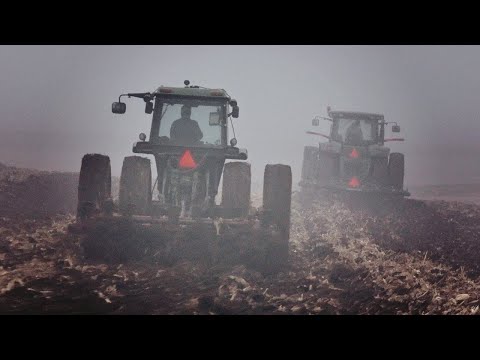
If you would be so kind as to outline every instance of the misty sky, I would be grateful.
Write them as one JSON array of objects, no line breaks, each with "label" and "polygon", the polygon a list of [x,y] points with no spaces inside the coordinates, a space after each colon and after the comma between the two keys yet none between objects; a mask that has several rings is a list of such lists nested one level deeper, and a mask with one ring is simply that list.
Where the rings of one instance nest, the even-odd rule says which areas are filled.
[{"label": "misty sky", "polygon": [[151,116],[144,113],[144,101],[127,98],[127,112],[124,116],[111,114],[111,104],[121,93],[152,91],[159,86],[182,86],[186,78],[194,85],[225,89],[240,105],[240,119],[234,119],[238,145],[248,149],[255,182],[261,182],[264,166],[268,163],[291,164],[295,183],[299,180],[304,145],[317,144],[320,139],[306,134],[305,130],[328,131],[328,122],[322,122],[320,128],[311,128],[311,119],[316,115],[326,116],[326,106],[331,105],[331,109],[383,113],[387,120],[399,122],[405,142],[391,144],[392,150],[406,153],[406,185],[480,182],[480,145],[477,140],[480,132],[480,47],[476,46],[0,46],[0,163],[49,170],[79,171],[82,156],[86,153],[98,152],[111,156],[113,175],[119,175],[124,156],[131,155],[131,149],[140,132],[149,133]]}]

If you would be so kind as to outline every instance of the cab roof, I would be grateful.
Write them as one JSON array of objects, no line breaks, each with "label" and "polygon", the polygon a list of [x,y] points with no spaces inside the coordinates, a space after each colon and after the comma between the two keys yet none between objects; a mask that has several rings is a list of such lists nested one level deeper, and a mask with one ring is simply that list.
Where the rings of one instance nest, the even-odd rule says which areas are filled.
[{"label": "cab roof", "polygon": [[155,94],[166,95],[189,96],[194,97],[221,98],[230,99],[230,97],[224,89],[214,89],[195,87],[190,86],[188,87],[169,87],[161,86],[155,90]]},{"label": "cab roof", "polygon": [[332,118],[349,118],[362,119],[379,121],[384,120],[384,115],[380,114],[369,113],[361,112],[339,111],[330,111],[329,114]]}]

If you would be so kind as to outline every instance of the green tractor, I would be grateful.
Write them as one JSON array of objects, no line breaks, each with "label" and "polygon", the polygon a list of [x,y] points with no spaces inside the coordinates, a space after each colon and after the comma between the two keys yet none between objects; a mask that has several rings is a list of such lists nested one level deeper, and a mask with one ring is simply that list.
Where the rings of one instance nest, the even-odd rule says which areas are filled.
[{"label": "green tractor", "polygon": [[[402,197],[411,195],[404,188],[404,176],[405,168],[404,157],[402,153],[392,152],[385,146],[385,142],[396,141],[403,141],[403,138],[385,138],[385,127],[391,122],[385,122],[384,115],[358,112],[333,111],[328,107],[328,117],[318,116],[312,120],[312,126],[319,126],[320,120],[325,120],[331,123],[329,135],[317,132],[306,131],[310,134],[327,138],[327,142],[319,143],[319,147],[305,146],[304,152],[301,181],[299,185],[304,193],[311,194],[320,189],[343,193],[347,192],[364,194]],[[400,132],[400,126],[393,122],[392,132],[396,133]]]},{"label": "green tractor", "polygon": [[[119,101],[112,104],[112,113],[125,114],[126,104],[120,101],[122,97],[142,99],[145,103],[145,113],[153,115],[149,137],[142,133],[133,147],[133,153],[152,155],[155,162],[156,176],[152,177],[151,160],[137,155],[125,157],[121,173],[118,203],[112,200],[110,161],[108,155],[88,154],[83,157],[80,175],[76,231],[96,236],[86,236],[85,250],[93,257],[101,256],[113,259],[114,252],[123,261],[139,251],[159,254],[170,259],[205,258],[217,263],[227,261],[251,265],[265,271],[278,270],[287,264],[289,239],[292,177],[290,166],[280,164],[266,165],[264,175],[263,207],[255,208],[251,206],[251,170],[246,149],[236,148],[237,140],[228,136],[228,121],[239,117],[239,105],[222,89],[210,89],[191,85],[187,80],[184,87],[160,87],[152,93],[130,93],[120,95]],[[215,202],[223,174],[223,180],[220,205]],[[142,235],[150,240],[138,240]]]}]

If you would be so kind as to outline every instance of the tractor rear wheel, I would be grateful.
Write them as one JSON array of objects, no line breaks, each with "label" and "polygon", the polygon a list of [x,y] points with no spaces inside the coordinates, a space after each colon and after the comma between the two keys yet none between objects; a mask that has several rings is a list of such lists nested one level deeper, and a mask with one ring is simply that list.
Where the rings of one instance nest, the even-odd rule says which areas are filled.
[{"label": "tractor rear wheel", "polygon": [[265,167],[264,177],[263,200],[263,208],[270,221],[268,223],[272,223],[276,226],[278,233],[272,236],[272,241],[267,248],[266,261],[267,268],[272,271],[276,271],[288,263],[291,203],[292,179],[291,166],[279,164],[271,165],[270,164]]},{"label": "tractor rear wheel", "polygon": [[222,208],[227,212],[232,212],[231,216],[239,217],[243,217],[247,216],[250,208],[251,188],[251,167],[249,163],[243,162],[231,162],[225,164],[223,174],[222,197]]},{"label": "tractor rear wheel", "polygon": [[103,209],[106,203],[111,197],[111,169],[109,157],[101,154],[86,154],[82,159],[81,168],[79,177],[78,196],[77,217],[82,219],[86,218]]},{"label": "tractor rear wheel", "polygon": [[404,155],[400,153],[391,153],[389,159],[389,165],[388,163],[389,171],[390,185],[394,186],[397,190],[403,190],[404,180]]},{"label": "tractor rear wheel", "polygon": [[374,181],[380,185],[384,185],[382,186],[388,185],[388,180],[389,174],[388,176],[389,171],[388,166],[388,158],[384,157],[385,158],[376,158],[372,159],[373,166],[372,175]]},{"label": "tractor rear wheel", "polygon": [[316,181],[317,185],[324,186],[329,184],[334,173],[335,159],[330,154],[323,151],[319,151],[318,156],[316,171]]},{"label": "tractor rear wheel", "polygon": [[124,158],[120,180],[119,203],[120,211],[125,214],[134,215],[148,215],[150,211],[152,202],[152,180],[150,160],[139,156],[130,156]]},{"label": "tractor rear wheel", "polygon": [[304,151],[302,169],[302,181],[311,182],[315,181],[316,176],[317,160],[319,150],[318,147],[310,146],[305,146]]}]

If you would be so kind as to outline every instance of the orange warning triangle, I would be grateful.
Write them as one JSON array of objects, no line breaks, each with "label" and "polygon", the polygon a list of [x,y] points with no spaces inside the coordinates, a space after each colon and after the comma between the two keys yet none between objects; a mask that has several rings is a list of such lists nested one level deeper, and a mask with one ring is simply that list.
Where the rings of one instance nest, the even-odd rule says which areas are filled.
[{"label": "orange warning triangle", "polygon": [[359,154],[355,148],[353,148],[353,149],[349,155],[352,158],[358,158],[359,156]]},{"label": "orange warning triangle", "polygon": [[358,179],[354,176],[350,181],[348,184],[350,187],[354,188],[359,187],[360,183]]},{"label": "orange warning triangle", "polygon": [[193,158],[191,153],[190,150],[186,150],[182,156],[179,161],[179,166],[180,168],[189,169],[195,168],[197,165]]}]

